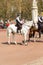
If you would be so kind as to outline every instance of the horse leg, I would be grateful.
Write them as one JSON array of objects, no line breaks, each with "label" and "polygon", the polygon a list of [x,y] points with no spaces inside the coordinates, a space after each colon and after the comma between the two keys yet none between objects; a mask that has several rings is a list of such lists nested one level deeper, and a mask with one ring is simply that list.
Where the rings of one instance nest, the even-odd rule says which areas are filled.
[{"label": "horse leg", "polygon": [[10,39],[11,31],[8,27],[7,32],[7,39],[9,46],[10,44]]},{"label": "horse leg", "polygon": [[35,39],[37,35],[35,31],[34,34],[34,42],[37,40]]},{"label": "horse leg", "polygon": [[41,36],[41,30],[39,30],[39,39]]},{"label": "horse leg", "polygon": [[8,35],[8,43],[10,46],[10,32]]},{"label": "horse leg", "polygon": [[35,31],[33,31],[33,39],[35,35]]},{"label": "horse leg", "polygon": [[34,42],[38,40],[38,31],[36,31],[34,37]]},{"label": "horse leg", "polygon": [[27,40],[28,34],[24,34],[24,41],[25,45],[29,45],[27,43]]},{"label": "horse leg", "polygon": [[17,46],[17,42],[15,41],[14,40],[14,33],[12,36],[13,41]]},{"label": "horse leg", "polygon": [[30,41],[30,31],[31,33],[30,29],[27,36],[28,36],[28,41]]}]

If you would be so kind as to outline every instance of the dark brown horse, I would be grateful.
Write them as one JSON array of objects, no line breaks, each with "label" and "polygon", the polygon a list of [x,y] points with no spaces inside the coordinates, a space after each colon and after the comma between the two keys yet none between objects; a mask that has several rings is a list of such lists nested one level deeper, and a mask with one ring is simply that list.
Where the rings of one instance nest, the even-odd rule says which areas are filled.
[{"label": "dark brown horse", "polygon": [[41,31],[43,31],[43,22],[39,22],[39,20],[37,24],[38,24],[38,29],[37,29],[34,27],[33,26],[31,27],[29,37],[34,37],[36,31],[37,32],[39,33],[39,39],[41,36]]}]

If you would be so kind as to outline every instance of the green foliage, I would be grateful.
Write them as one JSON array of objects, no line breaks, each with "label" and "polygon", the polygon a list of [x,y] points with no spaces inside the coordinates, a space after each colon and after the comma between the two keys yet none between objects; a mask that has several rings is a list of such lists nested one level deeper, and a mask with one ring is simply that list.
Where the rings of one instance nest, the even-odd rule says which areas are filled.
[{"label": "green foliage", "polygon": [[31,19],[31,4],[30,0],[25,0],[27,1],[23,0],[22,3],[22,17],[25,17],[27,19]]},{"label": "green foliage", "polygon": [[43,10],[43,1],[42,0],[38,0],[38,7],[39,15]]},{"label": "green foliage", "polygon": [[[31,20],[32,16],[31,18],[31,10],[32,4],[32,0],[0,0],[0,17],[3,17],[4,19],[7,18],[12,18],[10,17],[15,18],[17,14],[17,13],[21,13],[21,17],[25,17],[27,19]],[[43,4],[42,0],[38,0],[38,6],[39,14],[42,10],[43,12]]]}]

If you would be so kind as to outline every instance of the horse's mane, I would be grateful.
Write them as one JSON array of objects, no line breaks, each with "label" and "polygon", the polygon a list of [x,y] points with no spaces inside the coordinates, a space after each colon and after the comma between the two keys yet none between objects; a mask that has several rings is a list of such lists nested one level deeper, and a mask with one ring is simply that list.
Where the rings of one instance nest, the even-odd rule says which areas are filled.
[{"label": "horse's mane", "polygon": [[31,21],[27,20],[26,21],[24,24],[24,25],[31,26],[32,26],[33,22],[31,19]]}]

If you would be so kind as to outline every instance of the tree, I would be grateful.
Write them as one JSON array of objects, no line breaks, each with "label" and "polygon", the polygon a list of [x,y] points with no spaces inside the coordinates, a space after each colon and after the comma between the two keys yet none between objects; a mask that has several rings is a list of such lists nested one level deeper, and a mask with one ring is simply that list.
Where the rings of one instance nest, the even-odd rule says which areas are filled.
[{"label": "tree", "polygon": [[[31,9],[32,5],[32,0],[0,0],[0,16],[6,18],[11,18],[9,17],[14,18],[15,18],[18,13],[21,13],[21,16],[27,18],[25,19],[29,19],[29,20],[33,17],[31,15],[32,7]],[[42,0],[38,0],[38,8],[39,14],[42,10],[43,12],[43,1]]]},{"label": "tree", "polygon": [[23,0],[22,1],[22,17],[25,17],[27,19],[31,19],[31,5],[32,7],[31,2],[32,4],[31,0],[25,0],[27,1]]},{"label": "tree", "polygon": [[43,12],[43,1],[42,0],[38,0],[38,8],[39,14],[42,10]]}]

